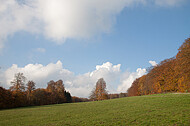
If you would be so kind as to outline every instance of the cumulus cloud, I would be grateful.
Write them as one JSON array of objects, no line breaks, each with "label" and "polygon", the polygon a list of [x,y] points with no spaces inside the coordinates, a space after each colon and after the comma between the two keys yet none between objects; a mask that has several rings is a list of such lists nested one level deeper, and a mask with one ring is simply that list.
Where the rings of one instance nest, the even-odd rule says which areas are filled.
[{"label": "cumulus cloud", "polygon": [[59,43],[63,43],[65,39],[69,38],[74,39],[84,39],[92,37],[98,35],[102,33],[110,33],[116,21],[116,17],[124,8],[135,4],[139,4],[144,5],[144,3],[152,3],[151,1],[157,5],[162,6],[174,6],[186,0],[68,0],[8,0],[0,0],[0,24],[1,28],[0,33],[0,50],[4,45],[4,41],[10,36],[19,31],[26,31],[35,34],[43,34],[47,38],[51,39],[55,42]]},{"label": "cumulus cloud", "polygon": [[146,73],[146,69],[139,68],[135,71],[137,72],[133,72],[131,73],[127,71],[126,72],[122,74],[121,80],[121,84],[118,86],[117,91],[120,92],[126,92],[128,88],[130,88],[132,84],[135,79],[140,77],[144,75]]},{"label": "cumulus cloud", "polygon": [[51,80],[57,80],[62,79],[65,85],[66,89],[70,91],[72,95],[83,97],[88,97],[91,91],[94,87],[98,79],[102,77],[104,78],[108,85],[108,90],[113,91],[113,90],[110,85],[113,85],[118,78],[120,74],[120,64],[116,65],[114,65],[109,62],[105,63],[102,65],[97,65],[95,70],[91,72],[85,73],[80,75],[76,75],[72,72],[68,70],[63,68],[61,60],[56,63],[51,63],[45,66],[41,64],[29,64],[23,67],[19,67],[15,64],[14,64],[4,72],[4,77],[5,79],[3,83],[7,83],[6,87],[10,87],[10,82],[13,80],[15,73],[21,72],[22,73],[26,76],[27,80],[32,80],[36,82],[37,87],[41,87],[45,88],[47,86],[47,82]]},{"label": "cumulus cloud", "polygon": [[[41,64],[29,64],[23,67],[19,67],[15,64],[11,65],[13,66],[11,67],[5,71],[5,76],[6,82],[5,82],[9,87],[10,85],[10,83],[13,79],[15,74],[19,72],[23,73],[27,78],[29,80],[34,80],[37,84],[38,87],[45,87],[47,82],[47,81],[52,80],[57,80],[63,77],[63,79],[65,79],[69,78],[73,76],[73,73],[67,70],[62,68],[62,64],[61,61],[59,61],[55,64],[51,63],[45,66],[44,66]],[[65,76],[60,76],[63,75]]]},{"label": "cumulus cloud", "polygon": [[156,61],[149,61],[149,63],[153,66],[157,66],[158,64],[157,65]]},{"label": "cumulus cloud", "polygon": [[134,72],[127,72],[129,71],[122,72],[120,66],[121,68],[121,64],[113,65],[112,63],[108,62],[104,63],[101,65],[96,65],[95,70],[83,74],[77,75],[76,75],[72,72],[66,69],[64,69],[61,61],[57,61],[57,63],[51,63],[47,65],[37,64],[29,64],[23,67],[18,67],[18,65],[14,64],[9,68],[3,72],[4,71],[0,71],[0,78],[1,82],[0,83],[3,87],[7,88],[10,87],[10,83],[13,79],[15,74],[19,72],[23,73],[27,80],[33,80],[36,84],[37,88],[46,88],[47,86],[47,82],[51,80],[58,81],[56,80],[62,79],[65,85],[67,91],[68,90],[74,96],[84,97],[88,97],[90,93],[95,86],[96,83],[98,79],[103,77],[107,84],[107,90],[111,93],[115,93],[126,92],[127,90],[132,84],[135,79],[140,77],[146,74],[146,69],[144,68],[139,68]]},{"label": "cumulus cloud", "polygon": [[2,86],[7,88],[10,87],[10,83],[13,79],[15,74],[19,72],[23,73],[25,77],[26,76],[27,80],[32,80],[36,82],[36,86],[39,88],[46,88],[47,84],[48,81],[52,80],[56,81],[57,80],[62,79],[65,85],[67,91],[68,90],[74,96],[84,97],[88,97],[90,93],[95,86],[96,83],[98,79],[103,77],[107,84],[107,90],[111,93],[115,93],[126,92],[129,87],[130,87],[132,83],[136,78],[140,77],[146,73],[146,69],[139,68],[134,72],[122,72],[120,68],[122,64],[113,65],[112,63],[108,62],[104,63],[101,65],[97,65],[93,71],[78,75],[76,75],[72,72],[66,69],[64,69],[61,61],[57,61],[57,63],[51,63],[47,65],[37,64],[29,64],[23,67],[18,67],[18,65],[14,64],[9,68],[3,72],[0,73],[0,77],[2,81]]},{"label": "cumulus cloud", "polygon": [[120,64],[116,65],[111,64],[113,63],[107,62],[101,65],[97,65],[95,70],[91,72],[85,73],[81,75],[76,75],[74,76],[70,79],[66,81],[65,80],[66,89],[67,89],[72,92],[70,93],[73,95],[83,97],[88,97],[90,93],[94,87],[98,79],[103,77],[105,80],[107,84],[107,88],[109,91],[113,91],[112,87],[115,83],[119,77],[120,75]]}]

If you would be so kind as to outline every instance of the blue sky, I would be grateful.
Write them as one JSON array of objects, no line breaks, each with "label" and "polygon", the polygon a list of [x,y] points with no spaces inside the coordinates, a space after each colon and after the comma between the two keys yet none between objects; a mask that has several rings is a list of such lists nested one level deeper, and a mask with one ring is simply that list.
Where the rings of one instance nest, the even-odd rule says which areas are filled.
[{"label": "blue sky", "polygon": [[[44,67],[51,63],[55,65],[60,60],[62,67],[61,69],[65,69],[73,73],[76,79],[81,77],[85,80],[84,75],[89,72],[92,73],[97,70],[96,66],[108,62],[113,65],[107,65],[112,68],[116,65],[121,64],[118,75],[112,74],[117,77],[112,85],[113,90],[117,90],[117,86],[122,84],[124,80],[129,80],[130,76],[134,76],[130,82],[137,77],[142,76],[144,72],[139,75],[136,68],[146,68],[151,66],[150,61],[155,61],[158,63],[166,58],[170,58],[176,55],[180,46],[186,38],[190,37],[190,1],[186,0],[143,0],[136,2],[130,2],[130,0],[109,1],[99,1],[95,2],[96,6],[83,0],[81,5],[75,5],[76,3],[72,1],[69,5],[70,8],[63,10],[61,4],[66,4],[65,0],[56,0],[53,4],[52,8],[45,10],[50,6],[48,3],[52,5],[51,0],[39,2],[38,0],[35,0],[36,9],[32,14],[30,8],[24,7],[15,0],[7,0],[11,3],[6,3],[0,0],[0,3],[4,3],[0,7],[5,9],[0,9],[0,24],[2,28],[0,34],[1,45],[0,52],[0,60],[2,83],[8,83],[8,82],[15,72],[24,71],[25,66],[29,64],[40,64]],[[74,90],[75,92],[83,90],[81,85],[74,89],[76,83],[72,82],[73,87],[70,84],[70,91]],[[12,64],[16,64],[18,68],[17,70],[11,70]],[[23,18],[23,22],[13,18],[17,14],[19,19]],[[75,93],[77,95],[86,97],[89,92],[84,95]],[[41,10],[42,14],[35,13],[36,10]],[[86,7],[86,5],[90,6],[86,9],[81,9],[82,7]],[[67,78],[65,78],[65,84],[69,86],[67,83]],[[94,83],[95,79],[90,81],[89,83]],[[7,88],[10,84],[3,84]],[[3,22],[6,18],[9,21]],[[51,74],[52,79],[58,79],[52,76]],[[108,7],[103,7],[105,3]],[[8,71],[13,74],[8,75]],[[36,79],[40,84],[40,79]],[[128,86],[131,84],[123,84]],[[94,16],[94,9],[96,13]],[[63,11],[69,11],[67,13]],[[53,13],[59,13],[56,15]],[[104,77],[101,71],[100,73]],[[14,7],[17,11],[15,12]],[[57,5],[58,2],[60,6]]]}]

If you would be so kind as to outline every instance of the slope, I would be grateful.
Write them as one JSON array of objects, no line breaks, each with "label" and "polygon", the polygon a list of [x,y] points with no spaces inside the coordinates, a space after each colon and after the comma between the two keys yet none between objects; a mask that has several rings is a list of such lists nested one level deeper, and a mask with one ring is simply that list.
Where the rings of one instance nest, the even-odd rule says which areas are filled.
[{"label": "slope", "polygon": [[186,125],[190,125],[190,94],[157,94],[155,95],[151,95],[130,97],[110,100],[81,103],[75,103],[61,104],[32,107],[19,108],[15,109],[3,110],[0,111],[0,126],[26,125],[34,126],[47,125],[49,126],[54,125],[114,125]]}]

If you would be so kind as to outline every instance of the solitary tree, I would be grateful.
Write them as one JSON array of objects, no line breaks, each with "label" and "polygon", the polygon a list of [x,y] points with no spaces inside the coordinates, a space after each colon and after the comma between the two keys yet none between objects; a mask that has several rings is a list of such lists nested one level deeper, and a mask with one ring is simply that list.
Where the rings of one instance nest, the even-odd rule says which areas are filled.
[{"label": "solitary tree", "polygon": [[101,78],[97,81],[96,86],[95,90],[94,88],[91,94],[90,98],[96,100],[101,100],[108,99],[108,94],[106,90],[106,83],[103,78]]}]

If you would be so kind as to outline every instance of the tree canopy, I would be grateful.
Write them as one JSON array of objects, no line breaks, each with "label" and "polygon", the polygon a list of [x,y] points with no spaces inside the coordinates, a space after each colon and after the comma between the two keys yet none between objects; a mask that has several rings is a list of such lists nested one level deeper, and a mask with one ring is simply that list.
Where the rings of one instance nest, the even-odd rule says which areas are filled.
[{"label": "tree canopy", "polygon": [[56,104],[72,102],[72,98],[69,92],[66,91],[62,80],[59,80],[55,82],[52,79],[49,83],[48,81],[47,88],[45,89],[41,88],[37,88],[36,90],[35,82],[31,80],[29,80],[25,86],[26,77],[22,74],[24,73],[17,73],[14,78],[11,82],[12,85],[9,90],[3,89],[5,88],[0,87],[0,109],[8,108],[12,108],[26,106],[37,105],[41,105]]},{"label": "tree canopy", "polygon": [[162,61],[161,63],[149,70],[149,72],[145,75],[135,80],[132,85],[127,91],[129,96],[133,96],[142,95],[159,93],[174,92],[190,92],[190,38],[188,38],[181,46],[178,50],[179,51],[175,57]]}]

